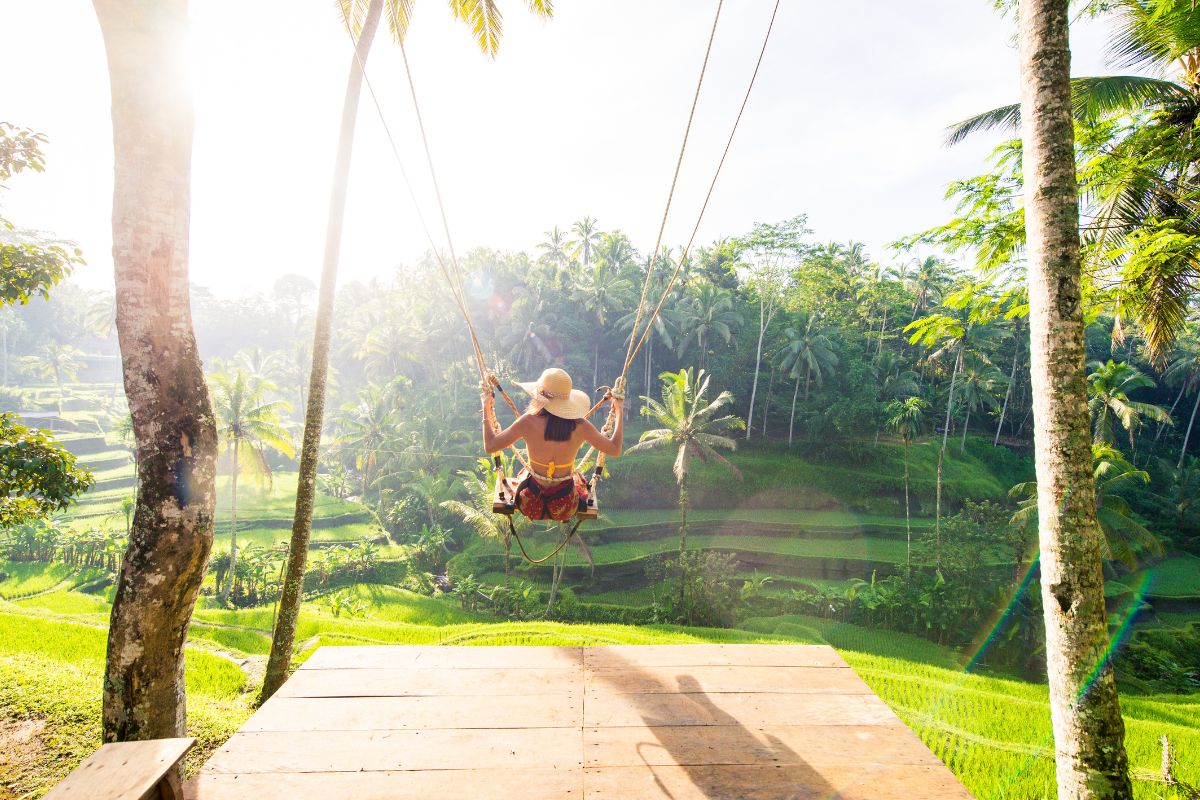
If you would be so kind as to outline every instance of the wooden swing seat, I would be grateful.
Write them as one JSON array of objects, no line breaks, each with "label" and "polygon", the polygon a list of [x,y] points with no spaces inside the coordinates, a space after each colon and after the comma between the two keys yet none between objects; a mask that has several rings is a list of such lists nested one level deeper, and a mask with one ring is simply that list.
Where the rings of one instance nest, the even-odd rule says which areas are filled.
[{"label": "wooden swing seat", "polygon": [[[519,483],[515,478],[498,476],[493,494],[493,502],[492,507],[493,513],[509,517],[517,512],[515,505],[516,493]],[[577,511],[574,518],[578,520],[584,520],[597,519],[599,512],[596,495],[596,480],[589,486],[589,493],[586,510]]]}]

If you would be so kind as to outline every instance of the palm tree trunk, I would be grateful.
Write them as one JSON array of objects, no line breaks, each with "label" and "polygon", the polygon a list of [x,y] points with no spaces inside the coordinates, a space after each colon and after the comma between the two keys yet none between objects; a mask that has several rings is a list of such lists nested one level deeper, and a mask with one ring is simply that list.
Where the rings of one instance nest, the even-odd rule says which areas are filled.
[{"label": "palm tree trunk", "polygon": [[1186,431],[1180,453],[1180,457],[1176,467],[1182,469],[1186,456],[1191,433],[1196,419],[1198,409],[1200,409],[1200,387],[1198,387],[1196,400],[1193,406],[1193,410],[1191,414],[1188,427]]},{"label": "palm tree trunk", "polygon": [[355,127],[362,82],[362,67],[366,62],[382,11],[383,0],[371,0],[351,62],[344,101],[329,212],[324,260],[315,327],[311,369],[297,488],[297,496],[286,571],[261,698],[266,701],[287,678],[297,628],[307,551],[310,538],[316,487],[316,472],[323,417],[335,287]]},{"label": "palm tree trunk", "polygon": [[754,375],[750,400],[745,440],[749,440],[753,429],[753,418],[760,367],[763,343],[767,322],[765,304],[765,298],[760,298],[760,329],[757,346]]},{"label": "palm tree trunk", "polygon": [[946,448],[950,426],[956,378],[963,361],[963,350],[961,344],[956,358],[952,372],[952,376],[947,399],[947,405],[943,433],[943,439],[941,447],[943,453]]},{"label": "palm tree trunk", "polygon": [[773,388],[773,384],[776,373],[776,369],[772,367],[768,383],[768,389],[766,393],[764,405],[762,431],[762,435],[765,439],[767,435],[767,429],[769,417],[769,411]]},{"label": "palm tree trunk", "polygon": [[796,404],[800,385],[799,375],[797,375],[791,408],[791,413],[789,423],[789,438],[788,436],[789,449],[792,445],[793,439],[794,420]]},{"label": "palm tree trunk", "polygon": [[239,459],[239,440],[234,438],[233,445],[231,481],[231,525],[228,579],[222,587],[219,597],[221,604],[227,604],[236,578],[237,556],[237,498]]},{"label": "palm tree trunk", "polygon": [[109,742],[185,735],[184,641],[213,541],[217,432],[191,322],[188,274],[191,152],[193,117],[185,67],[177,49],[187,32],[187,0],[95,0],[94,5],[105,42],[111,86],[114,152],[113,243],[118,334],[126,393],[132,418],[140,480],[127,554],[120,569],[109,626],[103,696],[103,738]]},{"label": "palm tree trunk", "polygon": [[904,437],[904,474],[905,496],[906,524],[906,578],[911,577],[911,526],[909,480],[908,451],[909,441],[907,433]]},{"label": "palm tree trunk", "polygon": [[[1185,379],[1173,403],[1167,414],[1173,419],[1175,410],[1185,393],[1189,381]],[[1167,426],[1165,422],[1159,422],[1154,440],[1156,444],[1159,440],[1162,433]]]},{"label": "palm tree trunk", "polygon": [[995,436],[993,446],[997,447],[1006,415],[1007,408],[1009,403],[1015,381],[1015,377],[1019,360],[1020,346],[1019,334],[1016,338],[1017,342],[1017,351],[1014,355],[1013,364],[1010,373],[1010,377],[1002,407],[1001,413],[997,427]]},{"label": "palm tree trunk", "polygon": [[811,382],[812,368],[811,361],[806,368],[804,399],[806,403],[808,402]]},{"label": "palm tree trunk", "polygon": [[942,488],[943,468],[945,452],[944,446],[939,451],[936,469],[935,512],[935,566],[940,568],[940,557],[941,553],[940,544],[940,522],[942,506]]},{"label": "palm tree trunk", "polygon": [[679,505],[681,513],[679,548],[678,554],[680,577],[680,612],[684,610],[685,596],[685,590],[687,577],[684,561],[684,555],[686,551],[687,525],[687,515],[689,503],[689,499],[686,482],[687,478],[685,465],[685,470],[680,479],[679,488]]},{"label": "palm tree trunk", "polygon": [[1100,535],[1097,523],[1087,400],[1078,213],[1070,75],[1068,0],[1020,0],[1019,41],[1022,87],[1022,119],[1031,339],[1031,375],[1034,412],[1042,596],[1046,630],[1046,657],[1056,757],[1058,796],[1062,800],[1132,798],[1124,740],[1124,726],[1109,658]]},{"label": "palm tree trunk", "polygon": [[598,384],[598,357],[600,334],[598,331],[595,340],[593,370],[593,379],[592,386],[594,392]]},{"label": "palm tree trunk", "polygon": [[965,442],[969,425],[969,420],[971,413],[971,409],[968,404],[967,408],[960,445],[960,453],[965,455]]}]

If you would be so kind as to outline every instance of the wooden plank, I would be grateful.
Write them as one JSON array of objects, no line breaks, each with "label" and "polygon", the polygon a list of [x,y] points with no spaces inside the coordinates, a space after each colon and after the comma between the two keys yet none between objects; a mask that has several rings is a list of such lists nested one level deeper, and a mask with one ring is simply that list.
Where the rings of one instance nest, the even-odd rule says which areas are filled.
[{"label": "wooden plank", "polygon": [[743,800],[912,800],[971,800],[971,796],[944,766],[841,766],[825,769],[796,764],[776,766],[738,766],[586,768],[584,772],[584,797],[588,800],[618,800],[660,798],[675,800],[711,800],[715,798],[737,798]]},{"label": "wooden plank", "polygon": [[653,666],[664,667],[687,666],[775,666],[849,667],[831,647],[824,645],[750,645],[623,645],[586,648],[585,663],[591,669],[621,669],[633,666]]},{"label": "wooden plank", "polygon": [[288,798],[292,800],[344,800],[440,800],[444,798],[487,798],[491,800],[558,800],[562,798],[582,798],[582,771],[545,769],[522,770],[518,773],[503,769],[481,770],[436,770],[417,772],[212,774],[203,772],[187,787],[190,800],[262,800],[266,798]]},{"label": "wooden plank", "polygon": [[586,687],[597,692],[620,693],[657,693],[702,692],[714,693],[745,692],[871,694],[870,688],[851,669],[835,667],[688,666],[679,667],[637,666],[619,670],[608,668],[586,670]]},{"label": "wooden plank", "polygon": [[477,729],[364,731],[258,732],[237,733],[222,746],[205,765],[205,772],[221,774],[343,772],[487,769],[579,769],[582,765],[582,741],[577,731],[558,728],[531,729]]},{"label": "wooden plank", "polygon": [[773,726],[754,729],[736,726],[613,727],[584,729],[585,765],[589,767],[663,766],[808,764],[814,766],[854,765],[869,760],[875,764],[940,766],[940,762],[908,728],[898,722],[890,725]]},{"label": "wooden plank", "polygon": [[517,696],[497,696],[485,701],[471,696],[405,697],[272,698],[242,726],[241,731],[322,731],[470,728],[547,728],[580,727],[582,720],[582,699],[580,694],[567,695]]},{"label": "wooden plank", "polygon": [[511,695],[518,696],[559,695],[583,690],[583,677],[579,669],[506,668],[494,669],[485,667],[476,669],[460,669],[397,668],[393,669],[366,668],[350,670],[319,669],[299,670],[279,689],[278,697],[321,697],[442,696],[446,695],[477,696]]},{"label": "wooden plank", "polygon": [[710,695],[702,693],[682,694],[601,694],[590,691],[586,695],[584,725],[593,726],[740,725],[750,727],[802,724],[818,726],[894,724],[899,718],[875,695],[853,694],[815,694],[737,693]]},{"label": "wooden plank", "polygon": [[512,646],[479,647],[411,646],[332,646],[319,648],[299,669],[361,669],[398,668],[464,669],[529,668],[572,668],[582,663],[582,647],[534,647]]},{"label": "wooden plank", "polygon": [[53,800],[68,798],[102,798],[106,800],[138,800],[158,796],[157,786],[163,778],[195,743],[195,738],[171,738],[167,739],[112,743],[103,746],[89,757],[43,797]]}]

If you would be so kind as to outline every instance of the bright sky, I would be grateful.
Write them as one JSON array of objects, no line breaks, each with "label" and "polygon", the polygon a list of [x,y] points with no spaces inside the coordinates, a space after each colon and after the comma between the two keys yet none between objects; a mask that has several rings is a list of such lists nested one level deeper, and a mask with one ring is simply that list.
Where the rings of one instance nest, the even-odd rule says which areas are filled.
[{"label": "bright sky", "polygon": [[[479,245],[532,252],[547,230],[591,214],[604,230],[621,229],[645,252],[653,243],[715,5],[705,0],[557,0],[553,22],[531,18],[523,0],[502,1],[506,28],[498,59],[485,59],[443,1],[419,0],[408,50],[458,251]],[[886,259],[885,243],[943,221],[951,210],[942,197],[950,180],[977,173],[995,140],[983,138],[948,151],[941,144],[945,125],[1019,97],[1013,24],[993,11],[989,0],[915,0],[853,4],[784,0],[764,65],[699,237],[702,242],[805,212],[820,241],[857,239]],[[319,276],[334,150],[351,45],[331,0],[194,0],[191,60],[197,124],[193,168],[192,279],[226,296],[267,289],[281,273]],[[91,3],[86,0],[0,0],[0,28],[5,31],[0,119],[48,134],[48,173],[14,178],[2,210],[15,223],[77,241],[90,263],[76,274],[88,286],[111,287],[110,225],[112,166],[108,84],[103,47]],[[365,94],[356,141],[341,273],[342,280],[388,274],[428,249],[374,107]],[[774,0],[729,0],[724,9],[666,241],[679,245],[691,227],[753,67]],[[397,48],[381,30],[367,68],[428,219],[436,214]],[[1102,74],[1103,23],[1074,30],[1074,73]]]}]

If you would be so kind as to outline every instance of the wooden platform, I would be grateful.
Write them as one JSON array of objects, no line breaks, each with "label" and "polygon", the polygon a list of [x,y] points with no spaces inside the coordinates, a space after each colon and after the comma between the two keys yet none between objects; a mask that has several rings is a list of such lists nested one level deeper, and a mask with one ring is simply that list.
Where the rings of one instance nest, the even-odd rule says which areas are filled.
[{"label": "wooden platform", "polygon": [[209,761],[188,788],[188,796],[205,800],[344,798],[490,798],[520,800],[571,798],[635,800],[650,798],[842,799],[971,800],[963,786],[846,664],[833,649],[823,646],[741,645],[584,647],[322,647]]}]

